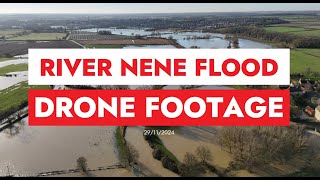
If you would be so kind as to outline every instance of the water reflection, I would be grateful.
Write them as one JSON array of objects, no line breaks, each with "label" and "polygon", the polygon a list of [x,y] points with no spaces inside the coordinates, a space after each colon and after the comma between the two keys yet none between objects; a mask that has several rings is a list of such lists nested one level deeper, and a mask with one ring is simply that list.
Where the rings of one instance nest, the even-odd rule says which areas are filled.
[{"label": "water reflection", "polygon": [[19,134],[21,130],[23,130],[26,124],[25,121],[22,120],[14,124],[9,125],[9,127],[4,130],[3,129],[3,133],[7,136],[5,137],[11,138]]},{"label": "water reflection", "polygon": [[23,71],[19,72],[15,72],[7,73],[8,77],[2,76],[0,76],[0,90],[7,88],[16,84],[20,82],[28,80],[28,71]]}]

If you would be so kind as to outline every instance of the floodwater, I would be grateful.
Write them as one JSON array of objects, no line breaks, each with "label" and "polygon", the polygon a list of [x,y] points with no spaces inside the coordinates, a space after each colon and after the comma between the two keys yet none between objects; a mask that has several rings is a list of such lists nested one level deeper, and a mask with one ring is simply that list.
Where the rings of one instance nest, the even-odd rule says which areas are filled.
[{"label": "floodwater", "polygon": [[3,67],[10,65],[19,64],[26,63],[24,64],[28,63],[28,59],[14,59],[16,60],[12,60],[4,61],[0,62],[0,68]]},{"label": "floodwater", "polygon": [[[36,127],[28,126],[28,120],[27,118],[19,123],[15,124],[15,128],[5,130],[0,133],[0,176],[4,176],[8,175],[8,168],[11,175],[20,176],[34,176],[41,172],[60,170],[75,169],[77,159],[82,156],[87,159],[88,168],[92,169],[103,166],[107,166],[115,164],[119,162],[117,158],[117,151],[114,145],[114,139],[115,127],[58,127],[54,126],[50,127]],[[106,176],[112,176],[116,175],[121,176],[132,176],[131,172],[125,169],[117,169],[113,170],[108,170],[101,172],[98,171],[99,175]]]},{"label": "floodwater", "polygon": [[[229,44],[229,42],[223,38],[226,36],[223,34],[215,33],[191,32],[175,32],[175,33],[171,31],[159,31],[160,35],[153,36],[155,37],[159,37],[168,38],[172,35],[172,38],[177,40],[178,43],[186,48],[190,48],[192,46],[196,46],[200,48],[227,48]],[[84,29],[81,31],[96,32],[102,30],[106,30],[110,31],[114,34],[122,35],[126,35],[130,36],[134,35],[151,36],[152,31],[145,31],[145,29],[121,29],[105,28],[95,29],[97,28],[94,28],[90,29]],[[241,38],[239,38],[239,47],[242,48],[272,48],[272,46],[270,45],[254,41]],[[195,36],[202,37],[207,35],[209,35],[212,37],[209,39],[188,39],[189,36],[191,38]]]},{"label": "floodwater", "polygon": [[8,77],[0,76],[0,90],[7,88],[16,84],[20,82],[28,80],[28,71],[19,71],[21,72],[16,72],[6,73],[9,74],[13,75],[12,77]]},{"label": "floodwater", "polygon": [[[28,126],[28,120],[27,118],[19,123],[15,124],[14,128],[0,132],[0,176],[4,176],[9,174],[17,176],[34,176],[41,172],[74,169],[76,166],[76,160],[82,156],[86,158],[88,163],[88,168],[92,169],[103,166],[108,166],[118,163],[117,152],[114,140],[115,127],[58,127],[54,126],[50,127],[36,127]],[[152,150],[144,140],[140,130],[129,128],[127,139],[137,148],[140,153],[140,161],[158,174],[166,176],[175,176],[175,174],[163,168],[160,161],[153,159],[152,154]],[[227,48],[228,42],[223,39],[224,35],[211,33],[212,39],[186,40],[186,37],[196,35],[204,35],[207,33],[193,32],[186,32],[175,34],[171,32],[161,32],[163,37],[169,37],[171,34],[181,45],[186,47],[195,46],[202,48]],[[214,147],[214,153],[218,148],[211,143],[192,139],[185,135],[177,135],[161,137],[165,144],[180,160],[186,151],[191,151],[201,143],[209,143],[210,147]],[[18,77],[0,77],[0,90],[27,79],[27,72],[15,73]],[[135,176],[132,172],[125,169],[114,169],[116,170],[95,171],[93,175],[100,176]],[[247,40],[240,39],[240,48],[269,48],[269,45]],[[132,34],[149,35],[152,33],[143,30],[129,29],[124,30],[117,30],[111,31],[115,34],[132,35]],[[9,61],[1,62],[0,67],[6,66],[12,64],[27,63],[28,59],[24,58]],[[145,46],[137,47],[129,46],[125,48],[175,48],[172,46]],[[229,89],[229,87],[221,86],[203,86],[196,89]],[[222,158],[229,158],[221,153],[213,160],[218,162],[227,161]],[[180,89],[180,86],[165,86],[164,89]],[[61,176],[81,176],[81,174],[67,174]],[[131,89],[140,88],[142,86],[132,86]],[[63,86],[58,86],[55,88],[63,88]]]},{"label": "floodwater", "polygon": [[[0,76],[0,90],[7,88],[13,85],[26,80],[28,79],[27,73],[28,75],[27,71],[23,71],[25,72],[21,72],[7,73],[8,74],[16,74],[16,76],[10,77],[8,77]],[[27,55],[21,55],[19,56],[15,56],[16,59],[0,62],[0,68],[10,65],[19,64],[26,63],[24,64],[28,63]]]}]

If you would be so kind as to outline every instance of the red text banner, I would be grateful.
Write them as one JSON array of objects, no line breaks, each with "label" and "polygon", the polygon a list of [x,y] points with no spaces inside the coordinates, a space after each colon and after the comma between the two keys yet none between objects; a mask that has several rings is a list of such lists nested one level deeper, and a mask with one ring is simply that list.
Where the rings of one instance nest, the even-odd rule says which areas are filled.
[{"label": "red text banner", "polygon": [[290,108],[289,110],[290,95],[288,90],[116,90],[41,90],[29,90],[29,125],[34,126],[286,126],[290,125]]}]

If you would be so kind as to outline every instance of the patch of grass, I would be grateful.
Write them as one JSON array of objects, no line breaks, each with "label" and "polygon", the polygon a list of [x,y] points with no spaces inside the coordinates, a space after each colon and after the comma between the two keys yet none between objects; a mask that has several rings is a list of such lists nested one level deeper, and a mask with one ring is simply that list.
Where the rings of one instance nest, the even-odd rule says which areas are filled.
[{"label": "patch of grass", "polygon": [[10,65],[3,67],[0,68],[0,75],[4,75],[11,72],[26,71],[28,70],[28,64],[24,64],[25,63],[21,64],[18,64]]},{"label": "patch of grass", "polygon": [[64,33],[31,33],[31,34],[20,36],[8,39],[11,40],[60,40],[67,35]]},{"label": "patch of grass", "polygon": [[291,50],[290,57],[290,69],[291,73],[298,73],[305,72],[306,69],[309,68],[313,71],[317,72],[320,68],[320,59],[319,55],[320,53],[320,49],[293,49],[295,50]]},{"label": "patch of grass", "polygon": [[34,86],[28,85],[27,81],[22,81],[24,82],[19,83],[2,90],[0,90],[0,113],[13,108],[18,110],[20,105],[25,102],[28,102],[28,90],[31,89],[50,89],[49,86],[45,85],[36,85]]},{"label": "patch of grass", "polygon": [[290,32],[296,35],[303,36],[315,36],[319,37],[320,35],[320,30],[319,29],[317,30],[308,30],[302,31]]},{"label": "patch of grass", "polygon": [[279,32],[283,33],[290,32],[305,31],[306,29],[302,27],[292,27],[276,26],[270,26],[268,27],[262,28],[268,31]]},{"label": "patch of grass", "polygon": [[116,145],[118,149],[120,159],[123,160],[127,159],[128,155],[129,155],[128,148],[126,148],[126,145],[124,141],[124,137],[122,136],[122,132],[120,127],[117,127],[116,130],[115,139],[116,137]]},{"label": "patch of grass", "polygon": [[14,35],[18,33],[21,33],[26,30],[20,29],[2,29],[4,30],[0,30],[0,36],[3,36]]},{"label": "patch of grass", "polygon": [[88,44],[90,45],[85,45],[86,48],[98,48],[96,49],[103,48],[112,49],[116,48],[120,48],[120,49],[128,45],[114,44],[108,44],[110,45],[106,44]]},{"label": "patch of grass", "polygon": [[15,59],[13,58],[1,58],[0,56],[0,62],[11,60]]}]

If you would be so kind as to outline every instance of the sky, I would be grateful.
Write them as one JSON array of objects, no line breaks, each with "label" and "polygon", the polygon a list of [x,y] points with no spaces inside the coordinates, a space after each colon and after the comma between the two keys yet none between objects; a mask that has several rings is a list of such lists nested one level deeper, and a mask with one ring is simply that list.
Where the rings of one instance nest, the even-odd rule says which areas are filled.
[{"label": "sky", "polygon": [[12,14],[21,13],[23,14],[28,13],[63,13],[92,14],[112,14],[135,13],[173,13],[196,12],[240,12],[263,11],[286,11],[309,10],[320,10],[320,3],[208,3],[148,3],[79,3],[1,3],[0,8],[0,13],[4,14],[8,13]]}]

